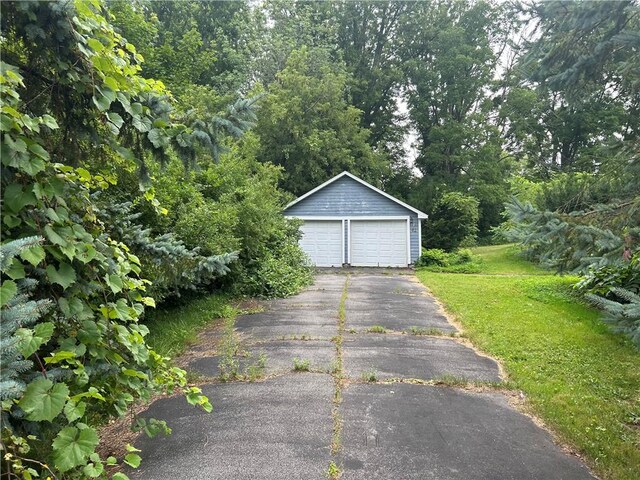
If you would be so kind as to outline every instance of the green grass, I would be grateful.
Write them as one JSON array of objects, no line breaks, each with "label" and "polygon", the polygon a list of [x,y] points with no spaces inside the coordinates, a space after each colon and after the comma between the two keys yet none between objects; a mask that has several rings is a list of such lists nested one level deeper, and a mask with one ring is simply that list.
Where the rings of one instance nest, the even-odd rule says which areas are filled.
[{"label": "green grass", "polygon": [[164,309],[148,310],[144,323],[149,328],[150,332],[147,338],[148,342],[157,353],[164,356],[176,357],[184,351],[186,347],[194,342],[202,328],[216,318],[228,318],[234,315],[236,311],[230,306],[231,300],[227,295],[212,294],[207,296],[195,299],[182,306]]},{"label": "green grass", "polygon": [[574,294],[571,286],[577,278],[554,276],[519,258],[515,246],[489,246],[473,250],[482,258],[482,274],[459,274],[419,271],[418,276],[460,321],[469,339],[479,348],[501,360],[513,386],[526,394],[529,406],[557,435],[561,440],[581,453],[597,474],[606,479],[640,479],[640,353],[622,336],[613,334],[599,321],[599,312],[581,302]]},{"label": "green grass", "polygon": [[491,246],[479,247],[472,249],[473,253],[480,256],[481,260],[478,273],[494,275],[547,275],[550,273],[544,270],[530,262],[524,261],[520,253],[520,249],[515,245],[493,245]]}]

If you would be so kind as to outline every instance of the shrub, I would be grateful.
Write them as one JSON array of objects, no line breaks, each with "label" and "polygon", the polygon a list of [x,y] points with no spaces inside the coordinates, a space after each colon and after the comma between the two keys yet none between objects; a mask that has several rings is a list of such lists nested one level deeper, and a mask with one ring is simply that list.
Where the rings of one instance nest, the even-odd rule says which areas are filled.
[{"label": "shrub", "polygon": [[297,244],[290,239],[286,239],[285,243],[273,253],[267,252],[262,258],[256,268],[247,273],[245,281],[239,285],[240,291],[250,292],[254,295],[266,297],[282,297],[291,296],[312,282],[312,269],[307,257]]},{"label": "shrub", "polygon": [[598,295],[609,298],[615,297],[611,290],[615,288],[621,288],[636,293],[640,293],[640,253],[636,253],[629,262],[608,265],[598,268],[594,267],[590,268],[581,281],[577,283],[575,287],[582,292]]},{"label": "shrub", "polygon": [[461,249],[451,253],[448,253],[440,249],[422,249],[422,254],[416,266],[446,267],[459,266],[473,263],[478,261],[478,257],[472,253],[470,249]]},{"label": "shrub", "polygon": [[439,266],[449,266],[449,255],[444,250],[435,248],[433,249],[427,249],[423,248],[421,256],[418,262],[418,266],[430,266],[434,265]]},{"label": "shrub", "polygon": [[446,251],[453,251],[463,243],[475,240],[478,231],[479,209],[479,201],[473,197],[456,192],[450,192],[443,195],[436,203],[429,220],[424,223],[424,243],[432,248],[442,249]]}]

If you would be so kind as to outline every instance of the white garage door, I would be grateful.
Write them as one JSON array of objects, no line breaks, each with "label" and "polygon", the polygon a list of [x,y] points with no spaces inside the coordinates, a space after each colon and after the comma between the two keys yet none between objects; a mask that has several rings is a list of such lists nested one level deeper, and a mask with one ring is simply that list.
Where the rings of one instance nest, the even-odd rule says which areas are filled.
[{"label": "white garage door", "polygon": [[403,220],[382,220],[378,221],[366,220],[352,220],[350,231],[351,265],[356,266],[391,266],[396,267],[407,266],[407,222]]},{"label": "white garage door", "polygon": [[301,228],[302,235],[299,244],[303,251],[310,257],[313,264],[320,267],[341,266],[343,262],[343,234],[342,221],[317,221],[305,221]]}]

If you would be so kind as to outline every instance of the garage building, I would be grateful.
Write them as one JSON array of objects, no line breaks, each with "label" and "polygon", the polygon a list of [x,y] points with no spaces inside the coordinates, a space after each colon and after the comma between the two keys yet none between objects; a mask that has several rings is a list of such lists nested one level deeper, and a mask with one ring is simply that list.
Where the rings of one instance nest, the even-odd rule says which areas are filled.
[{"label": "garage building", "polygon": [[376,188],[359,178],[345,171],[303,195],[285,207],[284,215],[304,220],[300,245],[316,266],[325,267],[349,265],[375,267],[406,267],[419,259],[421,240],[421,222],[427,215]]}]

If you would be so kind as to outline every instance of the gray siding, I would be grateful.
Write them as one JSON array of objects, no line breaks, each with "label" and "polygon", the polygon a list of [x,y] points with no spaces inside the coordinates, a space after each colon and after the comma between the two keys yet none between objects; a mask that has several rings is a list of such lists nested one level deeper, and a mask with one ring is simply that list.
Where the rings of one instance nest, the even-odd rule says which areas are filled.
[{"label": "gray siding", "polygon": [[[410,233],[411,259],[414,263],[419,257],[420,252],[419,237],[420,221],[415,213],[346,176],[328,185],[300,202],[285,210],[284,214],[288,216],[323,216],[334,217],[367,216],[381,217],[386,216],[410,216]],[[344,241],[345,245],[345,262],[348,257],[349,239],[347,233],[347,226],[345,221]]]},{"label": "gray siding", "polygon": [[286,215],[297,216],[307,215],[312,216],[365,216],[369,215],[376,216],[405,216],[413,212],[346,176],[344,176],[284,211]]},{"label": "gray siding", "polygon": [[413,214],[410,218],[410,237],[411,255],[411,259],[412,263],[416,262],[419,257],[420,253],[419,236],[419,231],[421,227],[420,223],[421,223],[417,216],[418,215]]}]

